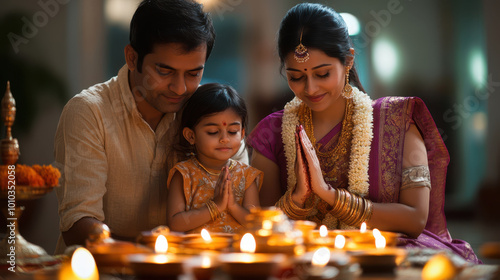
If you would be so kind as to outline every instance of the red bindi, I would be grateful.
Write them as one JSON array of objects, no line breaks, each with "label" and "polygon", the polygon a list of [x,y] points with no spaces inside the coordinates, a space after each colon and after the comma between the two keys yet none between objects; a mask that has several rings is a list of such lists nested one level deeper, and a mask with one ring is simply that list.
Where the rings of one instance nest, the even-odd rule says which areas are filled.
[{"label": "red bindi", "polygon": [[223,126],[226,126],[226,122],[223,122]]}]

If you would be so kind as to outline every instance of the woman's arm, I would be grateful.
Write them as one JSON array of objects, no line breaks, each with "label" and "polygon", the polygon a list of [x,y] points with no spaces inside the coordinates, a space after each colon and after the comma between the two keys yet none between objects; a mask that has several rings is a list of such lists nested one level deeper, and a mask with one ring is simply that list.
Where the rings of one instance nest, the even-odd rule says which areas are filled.
[{"label": "woman's arm", "polygon": [[[367,223],[368,227],[384,230],[404,233],[413,238],[418,237],[425,227],[427,220],[429,209],[430,189],[423,186],[420,187],[401,190],[398,203],[373,203],[373,208],[371,217]],[[308,161],[309,169],[311,176],[311,186],[314,192],[325,201],[332,206],[337,203],[337,194],[336,190],[327,186],[324,180],[320,180],[318,160],[307,137],[301,137],[301,144],[303,148],[306,160]],[[410,167],[422,165],[427,166],[427,154],[424,142],[416,126],[412,124],[406,132],[403,153],[403,169]]]},{"label": "woman's arm", "polygon": [[255,167],[255,168],[264,172],[263,184],[262,185],[259,194],[259,199],[261,206],[265,207],[274,206],[276,202],[280,199],[282,195],[280,185],[280,173],[279,168],[277,164],[260,153],[258,151],[254,150],[252,154],[251,162],[251,166]]},{"label": "woman's arm", "polygon": [[241,206],[235,201],[234,196],[234,191],[228,187],[229,196],[228,203],[228,208],[229,212],[240,224],[245,225],[246,223],[246,215],[250,214],[250,209],[255,207],[259,207],[259,195],[257,186],[255,180],[245,191],[243,201]]},{"label": "woman's arm", "polygon": [[[185,199],[183,189],[183,180],[182,176],[178,171],[173,176],[169,187],[168,194],[167,219],[169,228],[173,231],[185,232],[203,225],[212,221],[209,209],[206,205],[197,209],[193,209],[185,212]],[[218,210],[222,212],[223,208]]]},{"label": "woman's arm", "polygon": [[[429,211],[430,189],[426,187],[420,187],[405,189],[400,192],[399,203],[374,203],[372,217],[368,223],[369,227],[391,231],[402,232],[414,238],[418,237],[426,226]],[[423,140],[416,126],[412,124],[406,133],[405,138],[403,156],[403,169],[421,165],[428,166],[426,147]]]}]

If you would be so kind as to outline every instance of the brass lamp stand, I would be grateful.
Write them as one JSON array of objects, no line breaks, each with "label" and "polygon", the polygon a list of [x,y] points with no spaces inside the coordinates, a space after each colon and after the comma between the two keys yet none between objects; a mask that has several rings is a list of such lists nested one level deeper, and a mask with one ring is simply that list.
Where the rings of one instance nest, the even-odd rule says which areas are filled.
[{"label": "brass lamp stand", "polygon": [[6,138],[1,140],[1,158],[4,165],[2,168],[7,167],[8,188],[2,188],[0,194],[0,207],[7,221],[7,233],[5,238],[0,243],[0,261],[2,264],[14,260],[17,264],[16,272],[20,263],[24,260],[47,255],[46,251],[42,248],[25,240],[19,232],[19,220],[24,208],[23,204],[27,201],[37,199],[41,197],[52,190],[52,187],[37,187],[16,185],[15,180],[15,165],[20,155],[18,140],[12,137],[12,126],[14,122],[16,113],[16,104],[10,89],[10,85],[7,81],[7,88],[4,96],[1,102],[1,116],[6,128]]}]

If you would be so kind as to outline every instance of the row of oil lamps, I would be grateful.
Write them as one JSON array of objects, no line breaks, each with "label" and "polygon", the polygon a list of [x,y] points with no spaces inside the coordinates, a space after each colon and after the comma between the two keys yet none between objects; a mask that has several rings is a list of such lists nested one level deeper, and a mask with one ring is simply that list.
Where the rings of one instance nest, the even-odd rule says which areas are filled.
[{"label": "row of oil lamps", "polygon": [[[377,229],[367,230],[364,223],[359,230],[328,230],[322,225],[318,231],[313,223],[305,221],[291,223],[278,209],[253,211],[248,218],[248,232],[242,235],[231,235],[216,233],[211,234],[205,230],[198,234],[185,235],[181,238],[174,233],[158,234],[154,243],[154,252],[133,250],[129,255],[117,249],[117,244],[108,244],[110,249],[103,253],[90,246],[90,252],[84,248],[77,249],[71,260],[71,269],[68,264],[60,270],[60,279],[76,279],[95,280],[100,278],[97,269],[106,270],[113,264],[125,268],[122,272],[142,277],[160,276],[165,279],[177,279],[177,275],[192,274],[196,280],[212,279],[215,273],[222,271],[235,279],[266,279],[270,276],[294,275],[301,279],[353,279],[359,271],[393,273],[395,268],[405,258],[406,250],[395,247],[398,234],[387,232],[381,232]],[[118,261],[113,261],[112,252],[118,257]],[[152,244],[146,244],[145,248],[153,246]]]}]

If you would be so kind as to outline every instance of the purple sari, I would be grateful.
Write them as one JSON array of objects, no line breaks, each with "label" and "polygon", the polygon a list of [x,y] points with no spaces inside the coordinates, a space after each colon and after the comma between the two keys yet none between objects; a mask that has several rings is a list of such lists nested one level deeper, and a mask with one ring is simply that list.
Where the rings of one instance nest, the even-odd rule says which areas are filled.
[{"label": "purple sari", "polygon": [[[385,97],[373,101],[373,137],[371,148],[369,166],[369,199],[378,203],[393,203],[399,201],[399,192],[401,185],[402,163],[405,133],[412,122],[416,125],[422,135],[427,150],[429,167],[431,175],[431,189],[428,221],[422,234],[416,239],[404,236],[399,239],[399,246],[410,247],[423,247],[437,249],[448,249],[461,256],[469,262],[480,263],[469,244],[461,240],[453,240],[448,232],[444,213],[445,185],[447,168],[449,161],[449,154],[433,120],[427,108],[421,99],[414,97]],[[247,143],[260,153],[276,163],[279,167],[282,193],[285,193],[287,186],[287,178],[286,161],[281,134],[283,111],[279,111],[268,116],[261,121],[247,138]],[[335,146],[342,127],[341,123],[318,142],[325,151]],[[337,187],[346,187],[347,178],[347,169],[342,177]],[[320,162],[323,169],[325,163]],[[347,166],[341,162],[340,166]]]}]

